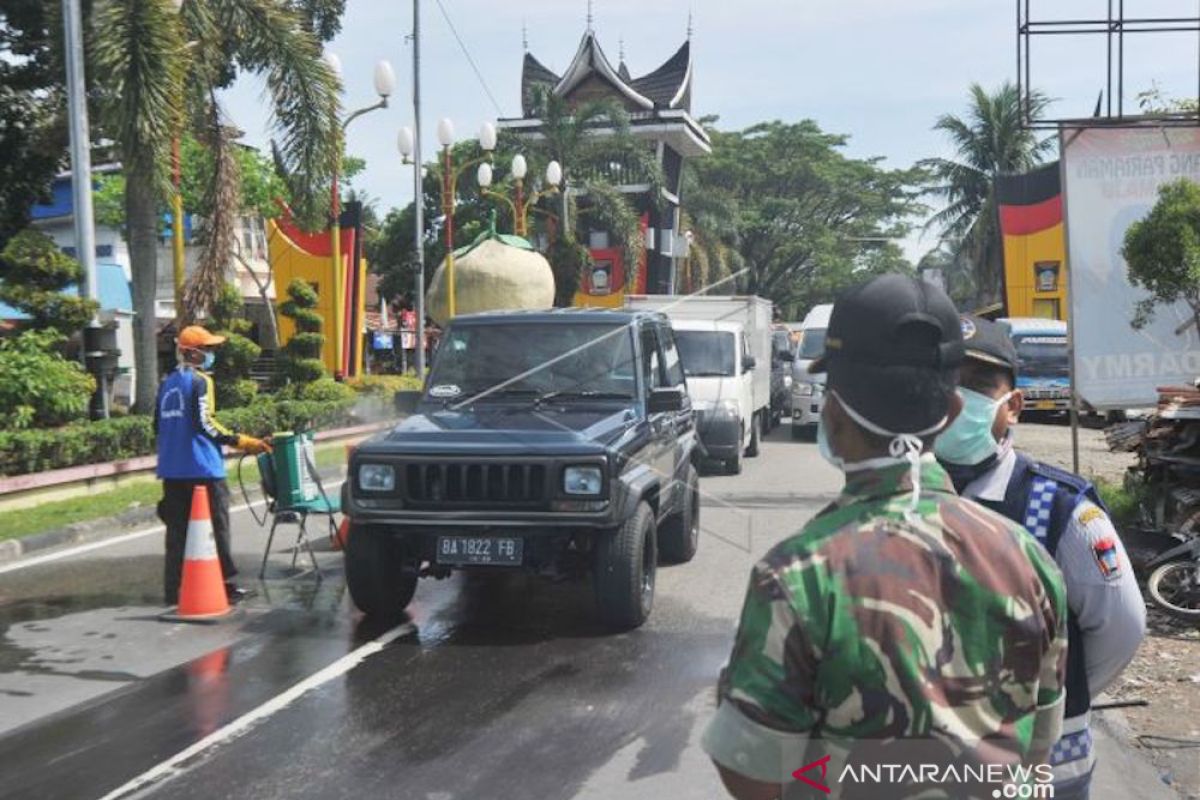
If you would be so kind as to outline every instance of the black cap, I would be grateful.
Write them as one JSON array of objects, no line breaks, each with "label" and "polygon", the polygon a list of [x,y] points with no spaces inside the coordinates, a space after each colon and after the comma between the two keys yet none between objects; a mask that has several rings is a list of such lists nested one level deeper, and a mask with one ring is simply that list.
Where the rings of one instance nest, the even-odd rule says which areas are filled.
[{"label": "black cap", "polygon": [[966,358],[970,360],[982,362],[1007,369],[1015,385],[1018,368],[1018,356],[1010,335],[1006,327],[999,323],[970,315],[962,315],[961,322]]},{"label": "black cap", "polygon": [[886,274],[843,293],[834,304],[825,341],[825,352],[808,368],[810,373],[828,372],[828,385],[858,412],[879,426],[900,433],[914,433],[937,423],[947,412],[948,398],[918,392],[922,377],[939,377],[952,373],[962,364],[964,350],[959,312],[944,291],[932,284],[899,274]]}]

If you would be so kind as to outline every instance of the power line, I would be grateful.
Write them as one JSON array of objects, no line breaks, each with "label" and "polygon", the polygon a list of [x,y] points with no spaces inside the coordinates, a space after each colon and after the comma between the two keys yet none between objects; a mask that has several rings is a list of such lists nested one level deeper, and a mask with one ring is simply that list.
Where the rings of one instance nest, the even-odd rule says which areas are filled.
[{"label": "power line", "polygon": [[498,115],[504,117],[503,110],[490,89],[479,68],[456,28],[444,5],[442,0],[436,0],[437,5],[449,28],[483,89],[495,108]]}]

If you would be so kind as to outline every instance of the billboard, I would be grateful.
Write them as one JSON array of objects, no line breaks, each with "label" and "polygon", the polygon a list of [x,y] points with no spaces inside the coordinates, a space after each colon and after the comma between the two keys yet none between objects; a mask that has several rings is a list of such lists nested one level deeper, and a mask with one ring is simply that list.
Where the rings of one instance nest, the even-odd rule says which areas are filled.
[{"label": "billboard", "polygon": [[1200,128],[1148,126],[1129,128],[1064,128],[1060,131],[1067,225],[1072,333],[1074,337],[1076,387],[1081,397],[1099,410],[1154,406],[1159,385],[1190,385],[1200,374],[1200,335],[1190,323],[1193,315],[1185,305],[1158,307],[1153,322],[1136,332],[1131,325],[1136,303],[1147,294],[1129,284],[1126,264],[1120,253],[1126,232],[1132,223],[1146,216],[1156,201],[1159,186],[1182,177],[1200,182]]}]

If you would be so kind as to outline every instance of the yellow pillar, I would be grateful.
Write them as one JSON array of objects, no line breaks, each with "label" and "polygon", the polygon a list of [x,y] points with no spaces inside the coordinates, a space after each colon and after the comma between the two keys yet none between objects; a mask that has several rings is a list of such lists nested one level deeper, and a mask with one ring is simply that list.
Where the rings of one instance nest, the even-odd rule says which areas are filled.
[{"label": "yellow pillar", "polygon": [[336,372],[343,371],[344,357],[345,302],[344,289],[344,280],[340,241],[340,199],[336,173],[333,181],[332,208],[333,217],[330,229],[331,238],[332,270],[334,285],[334,328]]}]

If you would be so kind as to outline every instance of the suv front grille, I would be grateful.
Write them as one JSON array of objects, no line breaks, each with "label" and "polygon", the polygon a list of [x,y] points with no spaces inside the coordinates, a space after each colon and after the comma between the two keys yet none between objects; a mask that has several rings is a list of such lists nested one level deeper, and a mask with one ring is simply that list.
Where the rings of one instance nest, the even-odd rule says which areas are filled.
[{"label": "suv front grille", "polygon": [[415,507],[445,508],[455,506],[466,508],[530,508],[544,505],[548,499],[547,468],[544,464],[473,462],[434,462],[404,465],[404,491],[406,504]]}]

